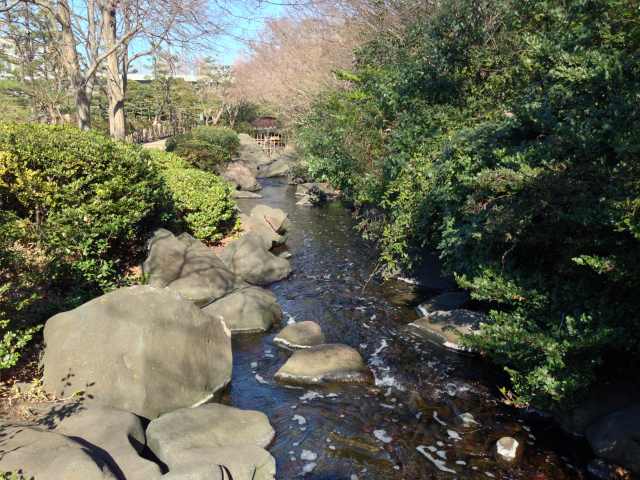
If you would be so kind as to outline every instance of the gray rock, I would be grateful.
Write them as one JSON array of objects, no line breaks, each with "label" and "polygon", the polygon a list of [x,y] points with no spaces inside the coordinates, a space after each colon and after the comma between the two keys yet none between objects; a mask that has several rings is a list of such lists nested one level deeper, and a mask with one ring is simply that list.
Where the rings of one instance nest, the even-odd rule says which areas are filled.
[{"label": "gray rock", "polygon": [[253,217],[264,221],[271,226],[274,231],[280,234],[285,233],[290,227],[288,216],[283,210],[265,205],[264,204],[255,205],[249,214]]},{"label": "gray rock", "polygon": [[149,254],[143,265],[143,272],[148,278],[150,285],[158,287],[168,287],[199,306],[203,306],[229,293],[241,285],[239,280],[212,251],[199,241],[188,235],[183,235],[178,239],[166,230],[158,230],[149,244]]},{"label": "gray rock", "polygon": [[222,177],[235,185],[238,190],[253,192],[260,190],[261,188],[260,184],[258,183],[254,174],[243,162],[233,162],[228,164],[222,174]]},{"label": "gray rock", "polygon": [[298,385],[333,383],[365,383],[370,382],[372,378],[371,373],[357,350],[345,345],[337,344],[327,344],[296,351],[278,371],[275,375],[275,379],[283,383]]},{"label": "gray rock", "polygon": [[310,195],[309,194],[315,191],[319,192],[329,199],[337,198],[340,194],[340,192],[332,187],[329,183],[323,182],[311,182],[309,183],[304,183],[297,186],[296,189],[295,195],[300,196]]},{"label": "gray rock", "polygon": [[296,202],[297,207],[298,206],[313,206],[316,204],[315,203],[310,195],[305,195]]},{"label": "gray rock", "polygon": [[147,418],[153,418],[163,413],[205,401],[229,382],[232,368],[230,333],[219,319],[212,318],[171,290],[144,286],[135,286],[116,290],[93,300],[75,309],[52,317],[45,325],[44,387],[62,398],[83,390],[86,400],[132,412]]},{"label": "gray rock", "polygon": [[261,199],[264,197],[263,196],[254,192],[250,192],[241,190],[233,190],[232,193],[232,197],[238,199]]},{"label": "gray rock", "polygon": [[636,405],[610,414],[602,418],[587,429],[586,436],[594,452],[598,456],[627,468],[636,474],[640,474],[640,405]]},{"label": "gray rock", "polygon": [[203,309],[206,314],[219,316],[232,333],[266,332],[271,328],[272,324],[281,320],[283,312],[277,303],[276,298],[270,291],[257,287],[248,287],[232,293],[214,302]]},{"label": "gray rock", "polygon": [[271,480],[275,479],[276,467],[275,460],[265,449],[252,445],[235,446],[208,448],[191,448],[183,451],[180,456],[178,465],[174,463],[169,473],[184,472],[193,475],[197,472],[200,476],[193,476],[185,478],[209,479],[212,474],[216,475],[226,470],[225,475],[221,479],[246,480]]},{"label": "gray rock", "polygon": [[247,233],[251,232],[259,236],[263,242],[263,246],[266,250],[270,250],[274,246],[281,245],[286,242],[286,236],[278,233],[263,219],[252,216],[248,216],[244,214],[240,214],[239,217],[243,231]]},{"label": "gray rock", "polygon": [[500,459],[507,462],[512,462],[516,460],[520,454],[520,444],[515,438],[506,436],[499,439],[496,443],[496,454],[498,457]]},{"label": "gray rock", "polygon": [[250,232],[228,245],[223,251],[220,256],[227,266],[237,275],[244,280],[255,285],[265,286],[285,278],[291,274],[291,268],[289,262],[285,259],[275,256],[264,247],[264,240],[257,234]]},{"label": "gray rock", "polygon": [[157,464],[144,459],[140,455],[146,444],[146,438],[140,419],[132,413],[108,407],[92,406],[63,419],[54,430],[56,432],[78,440],[84,445],[88,444],[107,452],[117,467],[127,479],[158,479],[162,474]]},{"label": "gray rock", "polygon": [[448,292],[439,295],[426,302],[420,304],[417,308],[418,312],[424,316],[436,311],[445,311],[458,309],[464,306],[470,299],[468,292]]},{"label": "gray rock", "polygon": [[107,455],[73,440],[64,435],[24,425],[3,425],[0,441],[0,472],[20,472],[27,478],[35,478],[39,480],[118,480],[122,478],[117,470],[113,469]]},{"label": "gray rock", "polygon": [[289,349],[295,349],[308,348],[319,345],[324,343],[325,338],[320,326],[316,323],[312,321],[303,321],[288,325],[280,331],[273,341],[277,345]]},{"label": "gray rock", "polygon": [[193,458],[191,449],[213,449],[221,447],[230,447],[255,446],[264,448],[270,444],[276,433],[263,413],[256,411],[242,410],[225,405],[212,403],[193,408],[183,408],[164,415],[151,422],[147,429],[147,438],[149,446],[156,456],[171,468],[190,463]]},{"label": "gray rock", "polygon": [[179,467],[176,467],[161,477],[162,480],[227,480],[228,476],[219,465],[207,464],[202,464],[198,465],[187,465]]},{"label": "gray rock", "polygon": [[480,324],[487,321],[487,317],[480,313],[462,309],[446,311],[435,311],[426,316],[411,323],[410,325],[415,327],[425,334],[427,338],[437,344],[456,351],[469,351],[461,343],[461,339],[463,335],[468,335],[478,331]]}]

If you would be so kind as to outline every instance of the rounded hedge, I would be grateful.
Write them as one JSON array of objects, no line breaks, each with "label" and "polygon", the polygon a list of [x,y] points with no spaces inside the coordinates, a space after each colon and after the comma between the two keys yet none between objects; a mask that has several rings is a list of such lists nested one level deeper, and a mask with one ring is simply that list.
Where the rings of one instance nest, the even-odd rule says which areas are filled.
[{"label": "rounded hedge", "polygon": [[4,209],[14,213],[23,233],[21,243],[37,245],[48,256],[54,276],[66,275],[103,288],[113,283],[122,261],[143,246],[146,234],[155,225],[168,197],[162,181],[146,152],[136,146],[115,142],[97,132],[83,132],[73,127],[36,124],[0,124],[0,199]]}]

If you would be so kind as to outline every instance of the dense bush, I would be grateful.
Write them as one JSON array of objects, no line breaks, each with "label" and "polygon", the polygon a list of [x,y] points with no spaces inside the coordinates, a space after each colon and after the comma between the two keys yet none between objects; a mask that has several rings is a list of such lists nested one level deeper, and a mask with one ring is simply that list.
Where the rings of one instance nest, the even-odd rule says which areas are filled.
[{"label": "dense bush", "polygon": [[178,135],[169,139],[166,144],[166,150],[174,153],[185,159],[192,165],[204,170],[208,170],[212,171],[226,162],[230,161],[237,152],[239,147],[239,138],[235,131],[228,128],[220,127],[201,126],[193,129],[190,133],[186,134]]},{"label": "dense bush", "polygon": [[182,158],[172,153],[152,151],[151,154],[168,188],[179,219],[183,221],[187,230],[200,239],[211,242],[219,241],[229,230],[235,226],[235,204],[231,194],[232,186],[213,173],[194,168]]},{"label": "dense bush", "polygon": [[30,339],[34,327],[56,310],[73,306],[117,283],[123,271],[143,248],[148,232],[169,213],[162,210],[169,204],[163,182],[144,151],[138,147],[117,143],[97,133],[83,132],[71,127],[31,124],[0,124],[0,201],[2,208],[0,219],[0,324],[4,337],[0,346],[0,368],[8,367],[17,360],[20,348]]},{"label": "dense bush", "polygon": [[298,133],[312,173],[342,189],[358,205],[372,205],[385,212],[382,223],[362,222],[369,233],[378,235],[382,255],[390,271],[411,267],[424,251],[436,249],[457,281],[491,309],[492,322],[470,341],[509,371],[515,393],[524,401],[540,404],[567,402],[601,378],[611,378],[613,371],[621,375],[640,360],[640,324],[635,320],[640,303],[635,296],[640,280],[637,264],[640,253],[640,163],[640,108],[640,28],[634,3],[620,0],[591,0],[576,2],[493,0],[442,2],[430,16],[413,20],[401,37],[381,35],[358,52],[356,70],[341,74],[352,85],[348,90],[323,94]]}]

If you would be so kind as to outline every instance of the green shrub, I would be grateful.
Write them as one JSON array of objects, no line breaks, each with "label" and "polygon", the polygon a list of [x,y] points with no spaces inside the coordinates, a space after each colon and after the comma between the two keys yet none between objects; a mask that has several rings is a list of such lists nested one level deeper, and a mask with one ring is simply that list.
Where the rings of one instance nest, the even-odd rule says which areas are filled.
[{"label": "green shrub", "polygon": [[197,238],[210,242],[218,241],[235,226],[235,204],[231,195],[232,189],[230,185],[215,174],[189,166],[184,159],[172,153],[152,151],[152,155],[170,192],[171,197],[179,218],[184,222],[186,228]]},{"label": "green shrub", "polygon": [[223,164],[230,161],[237,152],[239,147],[239,139],[237,134],[231,129],[220,127],[201,126],[193,129],[190,133],[175,136],[169,139],[166,144],[166,151],[173,152],[186,160],[192,165],[201,169],[212,171],[219,167]]},{"label": "green shrub", "polygon": [[155,225],[170,218],[169,199],[162,181],[146,152],[138,147],[115,142],[95,132],[82,132],[73,127],[35,124],[0,124],[0,201],[3,209],[0,218],[0,276],[3,286],[0,290],[0,325],[2,329],[0,348],[0,368],[10,366],[16,362],[21,350],[44,319],[62,308],[70,308],[118,284],[122,273],[143,251],[146,238]]},{"label": "green shrub", "polygon": [[640,24],[629,19],[637,17],[637,6],[620,0],[594,0],[579,2],[492,0],[480,4],[470,0],[443,2],[429,14],[409,22],[401,40],[392,35],[381,35],[357,52],[356,71],[341,74],[351,88],[322,95],[303,123],[298,135],[312,174],[337,186],[357,204],[382,210],[382,220],[370,230],[380,232],[379,245],[389,272],[411,268],[424,252],[436,250],[459,283],[490,310],[492,322],[467,342],[483,350],[509,373],[515,393],[522,401],[545,405],[569,402],[602,378],[637,376],[640,357],[640,325],[636,320],[640,302],[635,295],[640,279],[637,266],[640,253],[640,167],[638,163],[640,115],[636,100],[640,95]]}]

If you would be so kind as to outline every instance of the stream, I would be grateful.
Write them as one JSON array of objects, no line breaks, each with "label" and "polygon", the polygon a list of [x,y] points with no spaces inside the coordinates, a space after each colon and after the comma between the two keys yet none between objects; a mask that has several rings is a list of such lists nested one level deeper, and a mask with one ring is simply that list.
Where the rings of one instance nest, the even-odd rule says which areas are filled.
[{"label": "stream", "polygon": [[[375,250],[358,237],[350,211],[338,202],[312,208],[296,206],[295,188],[278,179],[263,180],[262,200],[238,200],[240,208],[247,212],[257,201],[287,211],[292,223],[287,242],[294,273],[287,279],[271,286],[284,312],[282,324],[311,319],[321,325],[328,343],[346,343],[359,351],[375,375],[375,385],[337,385],[329,387],[291,388],[275,383],[272,376],[290,355],[271,344],[279,325],[266,335],[238,335],[233,338],[234,365],[232,382],[223,400],[239,408],[259,410],[268,416],[277,434],[269,450],[277,462],[277,479],[301,478],[334,480],[463,478],[468,479],[585,479],[584,466],[589,456],[587,446],[562,434],[552,423],[540,416],[512,408],[503,403],[497,387],[506,383],[500,372],[477,357],[457,354],[427,342],[406,325],[416,318],[415,305],[439,292],[397,280],[383,283],[370,277],[377,261]],[[494,452],[495,440],[507,434],[516,438],[524,452],[521,459],[511,466],[497,461]]]}]

